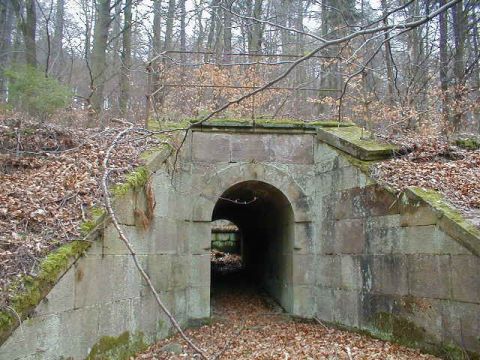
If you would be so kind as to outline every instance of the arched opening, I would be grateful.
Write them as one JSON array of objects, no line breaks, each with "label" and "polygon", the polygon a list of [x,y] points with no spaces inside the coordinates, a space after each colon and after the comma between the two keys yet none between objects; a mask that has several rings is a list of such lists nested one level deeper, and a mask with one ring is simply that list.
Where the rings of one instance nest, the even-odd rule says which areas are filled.
[{"label": "arched opening", "polygon": [[[287,311],[293,311],[292,269],[294,225],[294,220],[292,206],[284,194],[275,187],[267,183],[259,181],[245,181],[234,185],[227,189],[216,202],[212,216],[212,221],[226,219],[237,225],[241,234],[241,250],[242,268],[247,277],[266,291]],[[215,286],[214,280],[212,277],[212,286]]]}]

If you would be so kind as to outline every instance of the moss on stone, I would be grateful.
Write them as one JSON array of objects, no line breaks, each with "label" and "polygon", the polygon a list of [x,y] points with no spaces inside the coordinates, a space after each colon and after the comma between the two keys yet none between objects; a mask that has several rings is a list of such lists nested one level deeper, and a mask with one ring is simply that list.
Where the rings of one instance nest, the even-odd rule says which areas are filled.
[{"label": "moss on stone", "polygon": [[136,169],[130,173],[126,175],[125,180],[123,183],[115,185],[112,190],[112,193],[116,196],[122,196],[127,194],[131,190],[137,190],[144,186],[147,182],[150,174],[147,168],[143,166]]},{"label": "moss on stone", "polygon": [[339,151],[339,155],[346,160],[352,165],[357,168],[363,173],[368,176],[370,176],[372,167],[372,166],[380,161],[376,160],[362,160],[350,155],[351,154],[344,153],[340,153]]},{"label": "moss on stone", "polygon": [[480,230],[472,223],[466,219],[464,217],[461,213],[446,202],[442,194],[434,190],[415,187],[411,187],[407,190],[416,197],[422,200],[431,206],[437,214],[441,228],[454,239],[458,241],[476,255],[480,257]]},{"label": "moss on stone", "polygon": [[127,360],[139,352],[143,351],[148,347],[144,340],[143,333],[140,332],[131,336],[129,332],[125,332],[117,337],[104,336],[94,345],[86,360]]},{"label": "moss on stone", "polygon": [[0,311],[0,344],[2,344],[18,324],[18,318],[25,319],[31,312],[48,293],[58,280],[61,275],[67,270],[73,259],[75,259],[85,252],[92,243],[84,241],[73,241],[62,246],[45,257],[40,264],[38,275],[34,277],[26,276],[17,283],[12,291],[16,292],[10,303],[10,309]]},{"label": "moss on stone", "polygon": [[480,141],[474,138],[468,138],[464,139],[457,139],[455,142],[455,144],[459,147],[469,150],[475,150],[480,149]]},{"label": "moss on stone", "polygon": [[384,312],[380,312],[375,315],[373,323],[375,327],[385,334],[390,336],[392,340],[404,345],[412,347],[416,347],[425,342],[425,330],[416,325],[412,322],[400,316]]},{"label": "moss on stone", "polygon": [[394,145],[380,142],[372,137],[368,131],[364,130],[360,127],[354,126],[348,126],[346,127],[330,128],[323,130],[338,137],[351,143],[356,145],[361,148],[370,151],[387,151],[392,152],[398,148]]}]

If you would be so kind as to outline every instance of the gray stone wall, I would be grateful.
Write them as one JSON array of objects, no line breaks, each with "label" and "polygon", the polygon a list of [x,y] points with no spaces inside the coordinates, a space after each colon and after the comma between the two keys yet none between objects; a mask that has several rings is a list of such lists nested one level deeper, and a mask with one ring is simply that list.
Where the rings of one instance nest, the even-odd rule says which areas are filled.
[{"label": "gray stone wall", "polygon": [[316,261],[316,279],[315,298],[316,316],[323,320],[349,326],[367,329],[380,336],[391,337],[410,345],[440,344],[453,345],[476,352],[480,352],[480,280],[477,275],[480,270],[480,259],[441,229],[437,223],[438,218],[432,209],[424,204],[414,203],[405,197],[398,198],[370,182],[359,169],[351,165],[344,156],[324,144],[319,144],[317,150],[317,197],[315,202],[318,208],[318,253]]}]

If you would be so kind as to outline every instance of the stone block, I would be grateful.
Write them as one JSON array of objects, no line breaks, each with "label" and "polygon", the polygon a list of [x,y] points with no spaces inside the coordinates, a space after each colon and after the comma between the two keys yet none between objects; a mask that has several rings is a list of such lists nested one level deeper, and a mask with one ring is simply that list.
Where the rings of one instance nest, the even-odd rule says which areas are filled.
[{"label": "stone block", "polygon": [[358,290],[362,288],[363,284],[361,268],[361,256],[340,255],[341,281],[341,288],[351,290]]},{"label": "stone block", "polygon": [[112,334],[120,334],[126,331],[130,331],[132,328],[132,317],[133,313],[131,305],[131,299],[120,300],[101,304],[99,308],[98,329],[99,336],[107,335],[112,336]]},{"label": "stone block", "polygon": [[[157,291],[166,291],[172,288],[172,259],[173,255],[166,255],[150,254],[146,259],[146,267],[145,269],[151,280],[154,286]],[[149,290],[145,288],[145,293]]]},{"label": "stone block", "polygon": [[379,255],[369,256],[367,261],[370,261],[372,280],[372,291],[378,293],[390,295],[408,295],[408,284],[407,280],[408,276],[407,271],[407,259],[406,255],[393,255]]},{"label": "stone block", "polygon": [[480,304],[465,303],[456,301],[444,301],[443,314],[443,329],[444,341],[448,343],[452,342],[461,348],[465,348],[475,352],[480,353],[480,341],[479,337],[480,331]]},{"label": "stone block", "polygon": [[315,283],[315,256],[310,254],[293,254],[293,283],[296,285],[309,285]]},{"label": "stone block", "polygon": [[418,226],[435,225],[437,222],[437,217],[432,208],[428,206],[416,206],[412,204],[406,205],[401,205],[401,226]]},{"label": "stone block", "polygon": [[376,227],[371,221],[367,221],[365,234],[366,238],[366,252],[372,254],[385,254],[398,253],[399,244],[400,240],[400,228],[396,227]]},{"label": "stone block", "polygon": [[299,316],[303,317],[310,318],[314,315],[315,311],[315,304],[314,291],[312,286],[293,286],[293,314]]},{"label": "stone block", "polygon": [[335,149],[328,145],[324,143],[318,142],[316,142],[314,146],[314,158],[315,164],[321,164],[327,162],[335,161],[336,163],[338,156],[339,158],[338,153]]},{"label": "stone block", "polygon": [[199,286],[203,286],[210,287],[210,276],[211,278],[210,269],[211,263],[210,254],[206,254],[204,255],[195,255],[191,256],[191,262],[189,268],[188,267],[189,273],[189,280],[188,285],[192,287]]},{"label": "stone block", "polygon": [[192,157],[194,162],[230,162],[231,142],[231,135],[206,132],[196,132],[193,134],[192,147]]},{"label": "stone block", "polygon": [[275,162],[287,164],[313,164],[314,160],[313,151],[314,136],[309,134],[288,135],[278,134],[270,136],[270,148],[272,149]]},{"label": "stone block", "polygon": [[270,162],[275,161],[273,150],[271,146],[272,140],[272,135],[267,134],[261,135],[241,134],[237,134],[232,140],[231,161],[236,162]]},{"label": "stone block", "polygon": [[334,255],[317,255],[316,277],[316,281],[318,286],[324,287],[335,288],[339,288],[342,282],[341,271],[341,260],[340,256]]},{"label": "stone block", "polygon": [[480,304],[480,259],[472,255],[459,255],[457,256],[452,256],[452,278],[453,298],[457,300],[462,301]]},{"label": "stone block", "polygon": [[137,195],[135,191],[129,190],[126,194],[122,195],[116,196],[113,203],[113,208],[118,221],[120,224],[129,225],[135,225],[135,217],[134,212],[136,205],[136,199]]},{"label": "stone block", "polygon": [[202,255],[210,253],[211,243],[211,222],[210,220],[206,222],[194,222],[190,223],[189,228],[189,235],[187,240],[187,244],[188,252],[193,255]]},{"label": "stone block", "polygon": [[347,220],[340,220],[335,223],[335,241],[334,245],[335,247],[336,253],[343,253],[350,254],[348,253],[358,254],[363,253],[365,246],[365,240],[364,223],[363,219],[351,219]]},{"label": "stone block", "polygon": [[182,289],[186,288],[189,280],[189,273],[190,273],[189,269],[191,265],[190,260],[189,262],[190,256],[172,256],[172,272],[171,276],[173,288],[178,289]]},{"label": "stone block", "polygon": [[294,227],[295,227],[294,247],[295,253],[302,254],[314,254],[314,231],[315,231],[313,223],[295,223]]},{"label": "stone block", "polygon": [[400,210],[399,207],[399,201],[397,196],[387,191],[381,187],[377,185],[371,185],[363,188],[362,195],[362,205],[367,213],[371,216],[379,216],[392,215],[399,214]]},{"label": "stone block", "polygon": [[334,321],[344,325],[349,326],[358,327],[359,325],[360,303],[359,299],[360,297],[358,291],[352,290],[335,289],[334,292],[335,305],[334,312]]},{"label": "stone block", "polygon": [[210,316],[210,287],[202,286],[204,287],[192,287],[187,289],[187,304],[188,312],[190,319],[200,319],[205,318]]},{"label": "stone block", "polygon": [[407,257],[408,265],[408,275],[409,291],[411,295],[420,297],[446,299],[451,297],[451,269],[449,256],[445,255],[410,255]]},{"label": "stone block", "polygon": [[74,267],[71,267],[62,277],[44,299],[39,304],[35,309],[36,316],[46,315],[48,314],[59,313],[74,309],[74,278],[75,280],[74,272],[75,274]]},{"label": "stone block", "polygon": [[130,256],[126,255],[111,255],[101,256],[96,255],[83,258],[75,264],[75,308],[77,308],[119,300],[136,297],[140,295],[142,284],[138,270],[136,269]]},{"label": "stone block", "polygon": [[331,288],[318,287],[315,289],[316,311],[316,317],[321,320],[329,322],[334,322],[334,313],[336,302],[334,294],[334,290]]},{"label": "stone block", "polygon": [[339,191],[341,191],[359,187],[360,184],[359,179],[360,170],[352,166],[348,167],[341,168],[336,170],[334,176],[336,188]]}]

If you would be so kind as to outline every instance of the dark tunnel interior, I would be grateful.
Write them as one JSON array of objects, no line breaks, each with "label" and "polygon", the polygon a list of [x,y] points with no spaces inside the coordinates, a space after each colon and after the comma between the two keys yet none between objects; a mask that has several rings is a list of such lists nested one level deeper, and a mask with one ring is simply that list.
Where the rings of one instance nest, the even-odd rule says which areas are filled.
[{"label": "dark tunnel interior", "polygon": [[[294,226],[292,207],[284,194],[272,185],[258,181],[245,181],[234,185],[227,189],[217,201],[213,211],[212,220],[226,219],[238,226],[241,234],[241,254],[244,273],[249,280],[259,286],[271,296],[287,311],[291,311],[292,303],[292,261]],[[211,286],[215,286],[213,277]]]}]

